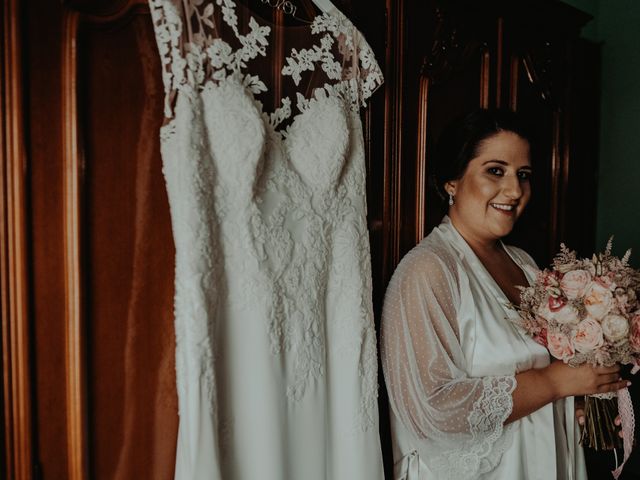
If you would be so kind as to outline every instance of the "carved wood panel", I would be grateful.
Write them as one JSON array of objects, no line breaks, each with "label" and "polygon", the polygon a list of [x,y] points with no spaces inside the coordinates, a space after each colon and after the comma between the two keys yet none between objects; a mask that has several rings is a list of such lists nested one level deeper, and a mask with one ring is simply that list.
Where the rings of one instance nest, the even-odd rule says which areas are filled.
[{"label": "carved wood panel", "polygon": [[[569,48],[587,17],[571,7],[550,2],[524,2],[517,5],[500,1],[479,3],[462,0],[442,1],[432,0],[418,4],[407,3],[401,16],[391,15],[390,43],[394,43],[387,64],[393,82],[395,76],[402,79],[402,87],[395,83],[387,86],[392,90],[402,89],[397,98],[387,94],[393,106],[389,111],[402,112],[394,117],[386,116],[387,135],[399,138],[386,160],[390,172],[401,172],[389,179],[390,187],[401,194],[389,198],[394,214],[391,224],[393,251],[388,255],[391,271],[402,255],[413,246],[439,222],[444,212],[440,199],[427,187],[434,145],[443,127],[454,118],[477,107],[510,108],[519,112],[533,126],[536,169],[534,201],[518,225],[512,239],[530,251],[539,262],[546,263],[569,229],[565,226],[568,217],[564,201],[568,175],[568,147],[573,141],[568,103],[572,97],[566,85],[572,75],[566,66],[570,64]],[[400,8],[393,1],[388,8]]]},{"label": "carved wood panel", "polygon": [[2,50],[0,88],[0,203],[0,292],[2,315],[0,351],[2,355],[2,392],[3,468],[8,478],[31,479],[33,458],[32,449],[31,349],[28,290],[30,281],[28,269],[28,228],[26,214],[28,181],[26,176],[27,156],[25,140],[23,100],[23,75],[21,51],[20,20],[22,11],[17,0],[4,1],[0,15],[0,26]]},{"label": "carved wood panel", "polygon": [[31,183],[31,227],[33,232],[35,384],[37,445],[33,449],[38,460],[34,467],[43,478],[78,479],[173,478],[177,423],[177,401],[175,391],[173,317],[172,309],[174,252],[159,151],[158,129],[162,121],[162,91],[159,62],[149,15],[143,2],[79,2],[63,7],[56,2],[41,2],[27,9],[30,83]]},{"label": "carved wood panel", "polygon": [[159,153],[158,130],[162,120],[162,94],[159,62],[148,14],[136,15],[136,5],[131,3],[109,16],[91,16],[70,11],[66,16],[80,24],[74,33],[69,29],[63,49],[68,52],[75,43],[76,57],[63,57],[63,72],[76,67],[76,72],[62,79],[65,90],[76,82],[77,87],[64,101],[66,134],[65,160],[67,212],[72,212],[65,221],[68,245],[74,245],[75,259],[67,255],[68,271],[74,275],[71,291],[78,291],[80,299],[73,315],[67,314],[67,398],[69,469],[70,478],[122,479],[139,477],[172,478],[177,420],[173,358],[173,325],[172,306],[174,253]]}]

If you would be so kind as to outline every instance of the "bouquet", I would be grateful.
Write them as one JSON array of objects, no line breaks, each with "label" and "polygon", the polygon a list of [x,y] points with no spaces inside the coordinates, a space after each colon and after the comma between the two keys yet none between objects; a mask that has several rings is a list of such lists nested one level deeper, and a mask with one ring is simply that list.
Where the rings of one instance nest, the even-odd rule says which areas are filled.
[{"label": "bouquet", "polygon": [[[580,259],[563,244],[560,253],[555,257],[551,268],[539,272],[535,284],[529,287],[521,287],[521,303],[517,309],[520,315],[518,322],[536,341],[546,347],[552,356],[574,366],[588,363],[599,366],[610,366],[617,363],[639,365],[640,356],[640,272],[628,266],[630,250],[621,259],[611,255],[612,239],[610,239],[604,252],[595,255],[590,259]],[[589,395],[585,397],[585,421],[580,444],[599,450],[610,450],[620,445],[621,440],[616,432],[614,421],[618,410],[622,418],[622,426],[624,439],[625,461],[633,438],[633,414],[628,389],[613,393]]]}]

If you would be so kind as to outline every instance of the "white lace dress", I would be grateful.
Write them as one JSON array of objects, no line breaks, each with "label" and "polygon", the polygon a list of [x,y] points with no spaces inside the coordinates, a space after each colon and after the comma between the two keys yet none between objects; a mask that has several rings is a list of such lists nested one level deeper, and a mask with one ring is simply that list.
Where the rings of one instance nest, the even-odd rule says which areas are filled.
[{"label": "white lace dress", "polygon": [[312,23],[276,29],[233,0],[149,0],[163,70],[166,124],[161,131],[161,147],[176,250],[175,295],[176,367],[180,417],[175,478],[181,480],[381,479],[382,469],[377,416],[377,357],[371,303],[370,259],[366,219],[364,145],[359,109],[383,79],[370,47],[348,19],[336,10],[316,16]]},{"label": "white lace dress", "polygon": [[[540,368],[549,364],[549,353],[508,319],[518,315],[509,305],[509,301],[466,242],[446,216],[442,223],[404,258],[394,274],[386,294],[382,324],[381,357],[392,410],[391,417],[396,480],[454,480],[477,479],[510,480],[561,480],[586,479],[584,460],[573,410],[573,398],[554,402],[514,422],[503,425],[512,410],[512,392],[516,386],[515,374],[533,368]],[[524,272],[529,282],[535,281],[536,264],[524,251],[504,245],[505,250]]]}]

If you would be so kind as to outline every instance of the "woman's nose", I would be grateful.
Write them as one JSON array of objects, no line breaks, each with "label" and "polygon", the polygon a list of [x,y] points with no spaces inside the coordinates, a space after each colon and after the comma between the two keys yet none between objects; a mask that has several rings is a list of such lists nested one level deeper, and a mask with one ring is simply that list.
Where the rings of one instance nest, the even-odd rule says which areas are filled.
[{"label": "woman's nose", "polygon": [[522,196],[523,190],[519,178],[515,175],[507,175],[504,177],[504,185],[503,189],[506,196],[507,196],[511,199],[518,199]]}]

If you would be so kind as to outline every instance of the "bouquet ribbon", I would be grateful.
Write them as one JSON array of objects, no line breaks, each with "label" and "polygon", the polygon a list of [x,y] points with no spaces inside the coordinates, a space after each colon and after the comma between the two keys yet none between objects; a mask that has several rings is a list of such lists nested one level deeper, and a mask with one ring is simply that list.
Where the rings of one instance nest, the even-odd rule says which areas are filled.
[{"label": "bouquet ribbon", "polygon": [[621,475],[623,468],[631,453],[633,445],[635,424],[635,418],[630,394],[628,388],[624,388],[617,392],[618,406],[618,410],[621,420],[621,425],[623,437],[623,447],[624,455],[622,463],[611,473],[616,480]]}]

